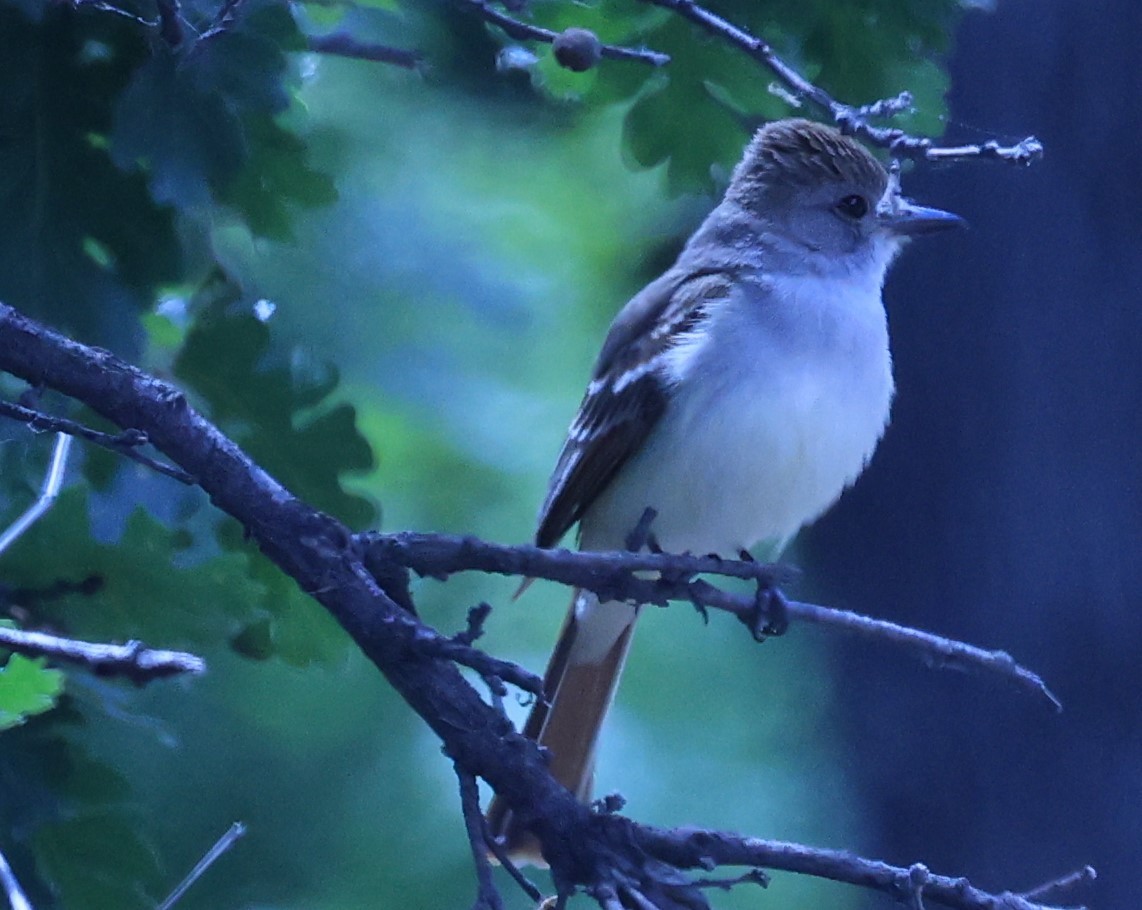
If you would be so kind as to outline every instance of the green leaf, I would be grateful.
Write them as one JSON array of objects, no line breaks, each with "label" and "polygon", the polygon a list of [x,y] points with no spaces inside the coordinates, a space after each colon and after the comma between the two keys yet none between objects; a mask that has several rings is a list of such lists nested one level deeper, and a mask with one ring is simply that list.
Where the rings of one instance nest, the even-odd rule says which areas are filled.
[{"label": "green leaf", "polygon": [[140,821],[122,813],[107,811],[42,825],[32,839],[39,866],[58,893],[59,904],[72,910],[151,910],[163,884],[154,850],[139,834]]},{"label": "green leaf", "polygon": [[61,671],[47,668],[44,659],[30,659],[18,654],[12,654],[0,669],[0,731],[23,723],[27,717],[47,711],[55,706],[64,686],[64,675]]},{"label": "green leaf", "polygon": [[251,117],[246,124],[246,137],[252,150],[249,164],[219,193],[220,199],[241,212],[250,230],[257,235],[287,242],[293,239],[292,220],[293,210],[299,206],[316,207],[333,203],[338,197],[332,178],[309,166],[307,145],[298,136],[282,128],[270,116]]},{"label": "green leaf", "polygon": [[0,9],[0,104],[0,299],[85,338],[129,350],[134,346],[136,312],[150,303],[153,286],[178,277],[181,255],[170,210],[155,204],[141,175],[120,172],[106,151],[114,100],[148,51],[137,25],[104,13],[79,14],[63,5],[48,5],[39,23],[30,22],[7,4]]},{"label": "green leaf", "polygon": [[286,365],[270,365],[271,343],[270,325],[255,318],[238,300],[238,290],[216,276],[211,301],[200,314],[174,364],[175,375],[207,398],[213,418],[264,468],[297,495],[359,530],[375,521],[376,509],[366,498],[346,492],[341,483],[342,473],[371,471],[375,463],[371,447],[356,427],[356,410],[349,404],[332,404],[328,401],[340,381],[332,368],[319,368],[296,356]]},{"label": "green leaf", "polygon": [[273,119],[290,107],[293,74],[285,51],[303,48],[302,37],[286,7],[271,0],[251,0],[236,7],[223,24],[206,29],[202,36],[175,50],[161,46],[146,64],[138,68],[117,103],[111,149],[114,160],[125,170],[146,172],[155,198],[185,210],[205,209],[217,201],[234,207],[254,234],[289,239],[291,207],[325,205],[336,198],[331,179],[309,167],[305,142]]}]

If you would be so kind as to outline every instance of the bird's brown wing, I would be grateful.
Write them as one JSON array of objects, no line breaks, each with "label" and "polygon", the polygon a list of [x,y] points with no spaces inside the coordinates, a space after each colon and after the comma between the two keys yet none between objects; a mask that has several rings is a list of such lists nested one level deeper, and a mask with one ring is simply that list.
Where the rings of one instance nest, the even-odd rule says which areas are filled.
[{"label": "bird's brown wing", "polygon": [[684,272],[672,269],[633,298],[616,317],[605,341],[591,381],[571,427],[550,480],[548,493],[540,513],[536,542],[540,547],[552,547],[577,522],[626,462],[641,447],[667,407],[669,391],[661,369],[661,356],[679,336],[694,330],[706,315],[711,301],[729,294],[733,286],[729,275],[722,271]]}]

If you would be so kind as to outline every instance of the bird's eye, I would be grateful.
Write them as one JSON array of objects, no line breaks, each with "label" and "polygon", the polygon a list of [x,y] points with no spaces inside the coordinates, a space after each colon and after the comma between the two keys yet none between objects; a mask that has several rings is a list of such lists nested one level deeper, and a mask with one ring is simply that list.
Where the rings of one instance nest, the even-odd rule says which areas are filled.
[{"label": "bird's eye", "polygon": [[853,194],[844,197],[838,201],[836,208],[839,212],[847,217],[858,220],[866,215],[869,209],[867,200],[862,196],[858,194]]}]

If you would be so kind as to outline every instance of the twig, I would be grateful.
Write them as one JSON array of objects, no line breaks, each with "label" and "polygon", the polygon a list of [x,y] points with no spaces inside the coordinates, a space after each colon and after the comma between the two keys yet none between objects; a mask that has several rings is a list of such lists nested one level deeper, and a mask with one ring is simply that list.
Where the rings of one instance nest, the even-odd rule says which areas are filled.
[{"label": "twig", "polygon": [[[492,8],[488,0],[458,0],[484,19],[496,25],[510,37],[516,40],[530,40],[552,44],[559,37],[559,33],[527,23]],[[668,64],[670,59],[669,55],[655,51],[603,44],[600,49],[602,57],[610,59],[636,61],[658,67]]]},{"label": "twig", "polygon": [[230,850],[236,841],[246,834],[246,827],[241,821],[233,823],[230,827],[194,866],[190,872],[155,910],[169,910],[204,873],[223,855]]},{"label": "twig", "polygon": [[511,662],[495,658],[465,643],[460,637],[448,638],[419,623],[413,637],[413,645],[424,654],[446,659],[476,671],[491,687],[494,695],[501,696],[505,693],[501,684],[497,685],[492,681],[499,680],[509,683],[540,698],[544,695],[542,678]]},{"label": "twig", "polygon": [[487,824],[486,819],[482,817],[484,836],[484,841],[491,853],[523,892],[527,895],[532,902],[539,904],[543,899],[542,892],[528,879],[511,859],[501,844],[491,836]]},{"label": "twig", "polygon": [[[403,533],[391,535],[369,534],[359,536],[366,551],[366,561],[394,562],[407,567],[422,576],[442,579],[457,572],[472,571],[540,578],[593,591],[603,600],[617,599],[645,604],[665,605],[669,600],[683,600],[704,607],[728,611],[750,626],[757,624],[758,598],[729,593],[695,577],[703,573],[747,579],[770,588],[791,574],[780,566],[713,557],[644,553],[596,553],[497,545],[472,538],[427,534]],[[931,666],[992,673],[1042,697],[1058,710],[1062,706],[1039,676],[1016,663],[1005,651],[991,651],[879,619],[807,603],[788,601],[785,605],[789,620],[814,623],[868,639],[888,642],[918,654]],[[644,572],[659,572],[658,578],[641,577]]]},{"label": "twig", "polygon": [[709,33],[738,47],[772,71],[795,95],[806,99],[826,111],[843,131],[863,137],[873,144],[888,149],[897,156],[934,161],[957,159],[996,159],[1019,165],[1028,165],[1042,158],[1044,151],[1041,141],[1030,135],[1012,146],[1002,146],[995,142],[954,147],[938,147],[928,138],[911,135],[900,129],[874,126],[869,121],[869,117],[880,117],[902,110],[901,98],[884,100],[860,107],[839,102],[823,89],[811,82],[779,57],[768,43],[690,0],[643,0],[649,3],[672,11],[696,24]]},{"label": "twig", "polygon": [[49,430],[78,437],[115,452],[187,485],[195,485],[195,478],[175,466],[160,462],[138,451],[139,447],[148,443],[147,435],[136,429],[128,429],[113,435],[98,431],[66,418],[58,417],[11,402],[0,400],[0,415],[28,425],[33,430]]},{"label": "twig", "polygon": [[1040,885],[1021,894],[1024,899],[1040,902],[1074,891],[1097,880],[1097,871],[1089,865],[1080,869]]},{"label": "twig", "polygon": [[71,443],[71,437],[63,433],[58,433],[51,460],[39,493],[35,502],[11,523],[0,536],[0,553],[4,552],[50,509],[56,499],[61,488]]},{"label": "twig", "polygon": [[370,42],[363,42],[347,32],[335,32],[327,35],[312,35],[307,37],[307,46],[310,51],[350,58],[390,64],[412,70],[422,69],[424,58],[419,51],[403,49]]},{"label": "twig", "polygon": [[195,655],[183,652],[149,649],[136,640],[123,645],[93,643],[51,635],[46,633],[22,630],[0,626],[0,647],[28,656],[47,657],[81,665],[101,676],[123,676],[140,685],[154,680],[187,673],[195,675],[205,672],[206,666],[203,659]]},{"label": "twig", "polygon": [[6,895],[10,910],[33,910],[32,906],[28,900],[2,852],[0,852],[0,884]]},{"label": "twig", "polygon": [[870,888],[899,898],[902,881],[931,903],[963,910],[1053,910],[1052,906],[1039,903],[1025,896],[1006,892],[998,895],[983,891],[964,878],[935,875],[922,864],[902,867],[867,859],[844,851],[826,850],[788,842],[764,840],[731,833],[692,829],[659,829],[629,822],[634,841],[652,857],[680,868],[708,868],[712,865],[748,866],[782,870]]},{"label": "twig", "polygon": [[478,886],[477,895],[472,910],[502,910],[503,905],[501,897],[494,883],[488,856],[489,845],[485,833],[484,818],[480,808],[478,787],[476,777],[455,761],[454,768],[459,784],[462,814],[474,862]]}]

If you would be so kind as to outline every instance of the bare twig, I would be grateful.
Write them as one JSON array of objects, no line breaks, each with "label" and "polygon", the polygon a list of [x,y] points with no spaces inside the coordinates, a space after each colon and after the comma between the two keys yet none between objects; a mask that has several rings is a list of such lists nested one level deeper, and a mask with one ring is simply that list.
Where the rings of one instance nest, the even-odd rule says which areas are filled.
[{"label": "bare twig", "polygon": [[310,51],[349,58],[390,64],[412,70],[422,69],[424,59],[419,51],[398,48],[371,42],[363,42],[347,32],[335,32],[327,35],[312,35],[307,37],[307,46]]},{"label": "bare twig", "polygon": [[[675,599],[729,612],[752,627],[757,624],[758,598],[729,593],[696,577],[701,573],[749,579],[761,586],[772,587],[791,573],[782,567],[738,560],[651,553],[596,553],[497,545],[472,538],[427,534],[403,533],[391,535],[361,534],[367,560],[403,564],[421,576],[441,579],[460,571],[479,571],[546,579],[593,591],[602,599],[661,605]],[[1042,697],[1058,710],[1061,705],[1039,676],[1016,663],[1006,652],[987,650],[908,627],[846,611],[788,600],[784,606],[790,620],[814,623],[868,639],[884,641],[912,651],[932,666],[991,673]],[[643,577],[646,572],[657,572],[659,577]]]},{"label": "bare twig", "polygon": [[477,896],[471,910],[502,910],[503,905],[501,897],[493,881],[491,867],[488,857],[489,844],[485,834],[485,824],[483,814],[480,807],[477,780],[473,774],[454,761],[454,768],[459,784],[462,814],[474,862],[478,886]]},{"label": "bare twig", "polygon": [[[559,37],[559,33],[527,23],[494,9],[488,0],[458,0],[465,6],[475,12],[487,21],[496,25],[510,37],[516,40],[529,40],[552,44]],[[603,44],[600,49],[602,57],[609,59],[641,62],[656,67],[663,66],[670,62],[669,55],[646,49],[629,48],[620,46]]]},{"label": "bare twig", "polygon": [[45,657],[81,665],[101,676],[123,676],[140,685],[158,679],[183,674],[202,674],[206,668],[205,662],[198,656],[184,652],[150,649],[135,641],[120,645],[86,642],[38,632],[14,629],[0,626],[0,647],[28,656]]},{"label": "bare twig", "polygon": [[0,852],[0,886],[4,890],[10,910],[33,910],[32,906],[28,900],[2,852]]},{"label": "bare twig", "polygon": [[496,685],[493,680],[501,680],[539,697],[543,697],[543,680],[538,676],[511,662],[495,658],[465,643],[460,637],[448,638],[419,623],[413,637],[413,645],[424,654],[445,659],[474,670],[490,685],[496,695],[503,696],[502,685]]},{"label": "bare twig", "polygon": [[993,894],[977,888],[964,878],[935,875],[922,864],[903,867],[863,858],[847,852],[808,847],[794,843],[758,839],[731,833],[692,829],[656,829],[632,823],[631,830],[635,842],[652,857],[680,868],[703,868],[725,865],[778,869],[866,887],[900,898],[908,898],[899,892],[903,882],[906,890],[921,894],[929,903],[967,910],[1052,910],[1052,906],[1012,893]]},{"label": "bare twig", "polygon": [[668,9],[696,24],[709,33],[739,48],[773,72],[796,96],[806,99],[828,113],[843,131],[863,137],[872,144],[888,149],[897,156],[934,161],[992,158],[1019,165],[1028,165],[1042,158],[1044,150],[1041,142],[1031,135],[1011,146],[1002,146],[996,142],[943,148],[937,146],[928,138],[911,135],[897,128],[879,127],[870,123],[868,119],[897,113],[906,108],[904,95],[860,107],[839,102],[823,89],[811,82],[779,57],[768,43],[690,0],[643,0],[654,5]]},{"label": "bare twig", "polygon": [[185,878],[181,881],[164,901],[158,906],[157,910],[169,910],[203,874],[245,834],[247,829],[241,821],[232,824],[229,828],[195,865]]},{"label": "bare twig", "polygon": [[1063,896],[1094,882],[1097,878],[1097,871],[1089,865],[1080,869],[1040,885],[1021,894],[1022,898],[1032,901],[1041,902]]},{"label": "bare twig", "polygon": [[49,430],[78,437],[115,452],[150,468],[183,484],[194,485],[195,479],[177,467],[155,460],[137,450],[148,443],[147,435],[136,429],[128,429],[113,435],[97,431],[71,420],[47,414],[12,402],[0,400],[0,415],[28,425],[33,430]]},{"label": "bare twig", "polygon": [[56,499],[61,488],[71,443],[71,437],[62,433],[57,434],[52,457],[38,496],[34,503],[12,522],[0,536],[0,553],[4,552],[50,509]]},{"label": "bare twig", "polygon": [[544,900],[541,892],[522,872],[517,865],[513,862],[500,842],[490,835],[486,819],[482,817],[483,823],[484,841],[493,856],[531,901],[537,904]]}]

